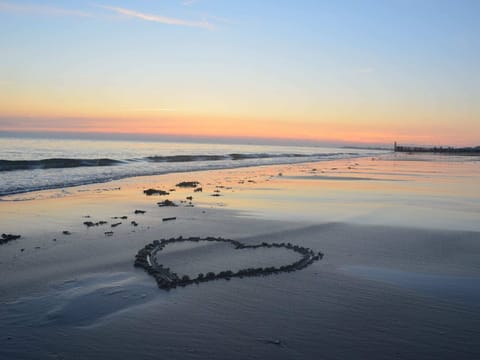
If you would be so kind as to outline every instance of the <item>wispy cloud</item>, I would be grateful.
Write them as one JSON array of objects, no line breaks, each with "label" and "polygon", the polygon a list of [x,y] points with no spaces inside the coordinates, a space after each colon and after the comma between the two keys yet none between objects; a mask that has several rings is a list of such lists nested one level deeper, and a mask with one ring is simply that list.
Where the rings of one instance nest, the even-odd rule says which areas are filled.
[{"label": "wispy cloud", "polygon": [[[136,18],[141,20],[170,25],[192,27],[202,28],[211,30],[215,28],[215,23],[235,24],[235,22],[227,19],[210,15],[203,15],[201,20],[191,20],[169,17],[161,15],[144,13],[134,10],[121,7],[106,5],[94,5],[94,6],[108,10],[117,14],[131,18]],[[29,3],[22,4],[0,1],[0,12],[10,13],[25,14],[48,16],[65,16],[88,17],[99,17],[99,14],[91,13],[80,10],[55,7],[44,5],[29,4]],[[197,2],[199,0],[185,0],[181,4],[188,6]]]},{"label": "wispy cloud", "polygon": [[168,17],[160,15],[142,13],[134,10],[119,7],[103,5],[99,5],[99,7],[109,10],[128,17],[137,18],[142,20],[160,23],[170,25],[182,26],[204,28],[209,29],[213,29],[214,25],[206,20],[196,21],[187,20],[175,18]]},{"label": "wispy cloud", "polygon": [[91,17],[92,15],[86,12],[78,10],[69,9],[52,7],[48,6],[28,4],[16,4],[5,2],[0,1],[0,12],[23,13],[38,14],[42,15],[55,16],[72,16],[87,17]]}]

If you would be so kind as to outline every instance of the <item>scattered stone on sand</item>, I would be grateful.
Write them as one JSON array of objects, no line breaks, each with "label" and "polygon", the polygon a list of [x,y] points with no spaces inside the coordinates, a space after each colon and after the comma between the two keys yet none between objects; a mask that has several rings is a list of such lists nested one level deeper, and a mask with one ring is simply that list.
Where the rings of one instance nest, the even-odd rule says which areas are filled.
[{"label": "scattered stone on sand", "polygon": [[19,251],[24,252],[26,250],[23,248]]},{"label": "scattered stone on sand", "polygon": [[165,217],[167,218],[163,218],[162,221],[165,221],[163,222],[168,221],[176,220],[176,217]]},{"label": "scattered stone on sand", "polygon": [[67,230],[65,230],[61,232],[63,233],[61,234],[66,235],[71,235],[71,232]]},{"label": "scattered stone on sand", "polygon": [[117,222],[119,223],[115,223],[111,224],[112,229],[113,228],[118,226],[122,224],[122,222]]},{"label": "scattered stone on sand", "polygon": [[138,227],[138,223],[135,221],[131,221],[131,225],[136,227],[137,225]]},{"label": "scattered stone on sand", "polygon": [[100,221],[95,223],[91,221],[87,221],[83,223],[85,226],[90,227],[98,226],[107,224],[107,222],[105,221]]},{"label": "scattered stone on sand", "polygon": [[169,195],[169,192],[163,190],[150,188],[143,191],[144,194],[148,196],[155,195],[161,195],[159,196],[165,195]]},{"label": "scattered stone on sand", "polygon": [[174,203],[174,202],[167,199],[161,202],[159,202],[156,204],[160,207],[174,207],[178,206],[178,205]]},{"label": "scattered stone on sand", "polygon": [[199,188],[195,188],[194,191],[195,192],[202,192],[203,190],[203,188],[201,187],[197,187]]},{"label": "scattered stone on sand", "polygon": [[218,197],[222,196],[222,195],[218,193],[215,193],[213,194],[210,195],[214,197]]},{"label": "scattered stone on sand", "polygon": [[187,196],[186,199],[191,201],[192,199],[193,201],[193,197],[191,196]]},{"label": "scattered stone on sand", "polygon": [[177,182],[176,187],[191,188],[196,188],[200,183],[197,181],[184,181],[179,183],[178,184]]},{"label": "scattered stone on sand", "polygon": [[112,231],[108,231],[103,233],[105,234],[103,235],[107,236],[111,236],[115,233]]},{"label": "scattered stone on sand", "polygon": [[256,183],[256,181],[252,180],[248,180],[249,183]]},{"label": "scattered stone on sand", "polygon": [[279,177],[283,176],[283,173],[279,172],[278,175]]},{"label": "scattered stone on sand", "polygon": [[17,239],[21,238],[21,235],[7,234],[3,233],[1,236],[0,240],[0,244],[3,244],[13,240],[17,240]]},{"label": "scattered stone on sand", "polygon": [[135,209],[134,214],[144,214],[147,212],[144,210],[136,210]]}]

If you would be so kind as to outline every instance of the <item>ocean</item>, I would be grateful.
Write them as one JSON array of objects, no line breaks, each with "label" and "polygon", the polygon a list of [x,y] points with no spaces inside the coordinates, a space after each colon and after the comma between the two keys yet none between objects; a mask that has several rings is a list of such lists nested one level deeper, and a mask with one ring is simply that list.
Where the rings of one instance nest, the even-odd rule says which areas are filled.
[{"label": "ocean", "polygon": [[315,147],[221,144],[127,141],[36,139],[22,139],[0,137],[0,196],[43,190],[106,182],[130,177],[215,169],[222,169],[265,165],[309,162],[378,155],[387,151],[323,147]]}]

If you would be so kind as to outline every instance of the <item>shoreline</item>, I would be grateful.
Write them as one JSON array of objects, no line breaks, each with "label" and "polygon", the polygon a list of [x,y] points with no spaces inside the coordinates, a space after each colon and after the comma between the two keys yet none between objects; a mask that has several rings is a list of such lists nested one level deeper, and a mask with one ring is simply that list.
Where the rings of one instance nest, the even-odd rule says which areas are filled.
[{"label": "shoreline", "polygon": [[6,201],[2,198],[18,195],[53,190],[74,188],[79,187],[100,184],[106,184],[113,182],[144,177],[152,177],[166,175],[193,173],[207,171],[236,170],[234,169],[246,169],[260,167],[278,166],[299,165],[313,163],[319,163],[335,161],[350,160],[366,158],[391,154],[391,152],[387,152],[383,154],[361,155],[335,159],[312,160],[298,161],[267,164],[256,164],[221,167],[217,167],[208,169],[202,168],[197,168],[181,170],[158,172],[144,174],[120,176],[103,180],[99,179],[66,186],[62,186],[54,185],[50,187],[37,188],[15,192],[4,193],[0,193],[0,201]]},{"label": "shoreline", "polygon": [[[357,222],[354,218],[362,215],[359,224],[365,221],[365,209],[356,208],[356,202],[374,211],[379,207],[364,197],[368,194],[385,208],[393,206],[392,216],[371,224],[383,224],[416,226],[422,224],[401,209],[415,200],[404,196],[405,191],[413,191],[425,197],[426,201],[436,200],[435,191],[440,191],[440,187],[430,191],[427,187],[431,181],[448,191],[453,201],[459,196],[465,199],[468,207],[476,207],[475,197],[468,199],[475,189],[474,183],[467,178],[472,170],[472,176],[480,176],[480,171],[472,164],[455,163],[447,165],[431,161],[427,166],[422,159],[396,159],[387,154],[383,156],[276,165],[268,165],[223,169],[216,169],[131,177],[99,184],[91,184],[37,191],[0,197],[0,212],[7,209],[7,215],[13,211],[29,213],[40,206],[39,201],[46,201],[47,207],[55,207],[57,200],[61,207],[68,206],[66,198],[80,204],[87,198],[98,197],[99,201],[109,201],[122,199],[123,207],[129,207],[129,201],[140,206],[150,203],[142,200],[154,199],[165,200],[170,196],[142,196],[134,193],[163,184],[163,190],[174,188],[177,183],[186,180],[195,181],[199,179],[205,184],[203,193],[181,189],[169,195],[183,207],[188,206],[205,208],[228,209],[273,220],[285,220],[291,217],[294,222],[316,223],[318,217],[286,210],[282,212],[280,208],[267,206],[267,201],[274,200],[279,192],[289,197],[286,205],[304,206],[311,202],[308,197],[328,196],[318,200],[331,202],[335,206],[328,209],[314,208],[325,216],[324,221]],[[442,222],[454,208],[433,208],[426,227],[449,229],[453,222],[448,220],[444,228]],[[480,230],[473,218],[468,225],[465,218],[453,229],[464,230]],[[401,207],[385,202],[388,198],[387,191],[400,192],[393,198],[404,203]],[[350,216],[341,208],[336,208],[345,195],[352,206],[347,210],[355,216]],[[19,231],[12,226],[4,227],[10,222],[5,218],[1,232],[15,234]],[[246,200],[253,193],[261,195],[263,200],[250,202],[247,206]],[[101,217],[114,216],[105,212],[99,215],[97,221],[105,221]],[[415,171],[418,166],[426,167],[422,172]],[[455,221],[460,220],[457,215],[451,214]],[[382,212],[381,218],[387,216],[389,212]],[[11,223],[20,222],[13,216]],[[89,215],[86,208],[81,216]],[[189,199],[191,195],[195,200],[193,205]],[[185,198],[181,198],[176,194],[186,194]],[[445,179],[452,183],[444,186]],[[55,215],[64,218],[63,212]],[[332,197],[333,192],[338,192],[338,196]],[[402,217],[413,222],[401,221]],[[406,160],[412,164],[401,164]],[[429,214],[417,214],[423,217]],[[439,220],[431,222],[439,216]]]}]

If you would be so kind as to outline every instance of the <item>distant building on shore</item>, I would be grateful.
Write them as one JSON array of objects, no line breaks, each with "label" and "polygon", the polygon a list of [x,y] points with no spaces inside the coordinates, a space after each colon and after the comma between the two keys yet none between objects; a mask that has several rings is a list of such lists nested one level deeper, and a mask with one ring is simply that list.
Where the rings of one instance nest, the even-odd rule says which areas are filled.
[{"label": "distant building on shore", "polygon": [[403,152],[420,153],[418,152],[427,153],[441,153],[446,154],[469,155],[480,155],[480,146],[474,147],[464,147],[458,148],[454,147],[432,146],[434,147],[420,146],[399,146],[395,140],[394,145],[394,152]]}]

